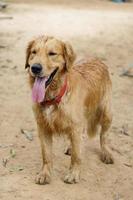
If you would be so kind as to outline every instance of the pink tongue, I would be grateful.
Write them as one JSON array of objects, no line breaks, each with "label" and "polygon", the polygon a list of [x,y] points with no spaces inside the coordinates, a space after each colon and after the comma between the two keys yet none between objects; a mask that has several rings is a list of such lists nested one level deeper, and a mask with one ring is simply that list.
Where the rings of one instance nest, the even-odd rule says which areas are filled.
[{"label": "pink tongue", "polygon": [[32,90],[32,96],[33,102],[39,103],[43,102],[45,95],[45,84],[47,80],[46,76],[45,78],[41,78],[37,77],[35,80]]}]

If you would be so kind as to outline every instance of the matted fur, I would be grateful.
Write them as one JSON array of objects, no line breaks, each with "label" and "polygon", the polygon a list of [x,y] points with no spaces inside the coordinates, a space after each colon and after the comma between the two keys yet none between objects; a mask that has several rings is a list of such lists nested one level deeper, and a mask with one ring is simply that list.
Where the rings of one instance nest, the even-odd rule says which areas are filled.
[{"label": "matted fur", "polygon": [[[71,163],[69,173],[65,176],[64,181],[68,183],[75,183],[79,181],[81,160],[81,154],[80,147],[82,130],[86,130],[89,136],[96,136],[98,126],[101,127],[100,135],[101,153],[101,157],[102,161],[108,164],[113,163],[113,159],[108,149],[107,145],[106,136],[112,120],[111,107],[111,82],[108,71],[107,66],[98,59],[91,59],[73,64],[75,59],[75,54],[70,44],[63,42],[52,37],[48,37],[42,36],[29,43],[27,50],[26,63],[25,67],[28,68],[30,85],[32,89],[35,78],[31,71],[31,66],[35,63],[40,63],[43,67],[43,74],[50,75],[55,67],[59,68],[58,72],[49,86],[46,92],[45,99],[52,98],[58,94],[63,84],[66,77],[67,77],[67,90],[60,103],[52,105],[43,105],[35,103],[33,106],[34,113],[36,118],[39,136],[42,150],[43,164],[42,170],[36,179],[36,183],[41,184],[49,183],[51,179],[52,161],[52,137],[55,133],[62,134],[67,134],[71,142]],[[53,51],[58,54],[54,56],[49,56],[49,51]]]}]

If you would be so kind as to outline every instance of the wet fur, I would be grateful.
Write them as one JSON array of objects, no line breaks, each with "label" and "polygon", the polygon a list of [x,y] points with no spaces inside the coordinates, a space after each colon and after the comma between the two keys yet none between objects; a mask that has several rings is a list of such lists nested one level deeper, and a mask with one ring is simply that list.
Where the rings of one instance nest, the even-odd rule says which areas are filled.
[{"label": "wet fur", "polygon": [[[50,96],[55,96],[60,89],[65,77],[67,76],[68,88],[66,93],[63,97],[61,102],[57,105],[45,106],[38,104],[34,104],[33,107],[34,112],[37,123],[39,138],[40,138],[42,153],[43,161],[43,165],[42,169],[40,173],[36,178],[36,183],[40,184],[44,184],[49,183],[51,179],[52,161],[52,137],[55,133],[62,134],[67,134],[70,140],[71,144],[71,163],[69,173],[65,176],[64,181],[68,183],[75,183],[79,181],[80,174],[81,156],[80,148],[81,138],[81,134],[85,129],[89,136],[95,136],[99,127],[101,127],[100,135],[101,153],[101,160],[108,164],[113,163],[113,159],[111,155],[107,146],[107,136],[108,130],[111,124],[112,119],[111,108],[111,82],[108,71],[107,66],[98,59],[94,59],[82,61],[77,63],[78,64],[73,64],[75,59],[75,54],[71,46],[63,42],[50,37],[42,37],[41,40],[38,38],[30,43],[27,49],[26,64],[26,68],[28,68],[29,74],[29,82],[32,89],[33,86],[34,78],[30,72],[30,67],[33,61],[29,61],[31,50],[36,43],[39,47],[39,42],[43,40],[45,41],[52,40],[49,45],[52,45],[53,40],[53,47],[56,43],[60,44],[62,51],[61,55],[60,60],[64,60],[64,66],[62,69],[62,64],[60,65],[62,70],[57,74],[52,82],[48,88],[46,94],[46,100]],[[44,46],[40,45],[40,61],[42,64],[41,50],[42,52]],[[49,61],[45,60],[45,72],[49,65]],[[59,58],[57,58],[58,63],[59,62]],[[34,57],[34,63],[36,60]]]}]

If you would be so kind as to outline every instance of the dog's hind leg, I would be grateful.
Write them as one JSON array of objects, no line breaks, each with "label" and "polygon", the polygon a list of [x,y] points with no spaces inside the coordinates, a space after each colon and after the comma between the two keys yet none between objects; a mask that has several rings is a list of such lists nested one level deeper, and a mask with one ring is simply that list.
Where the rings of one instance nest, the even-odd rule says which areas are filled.
[{"label": "dog's hind leg", "polygon": [[108,131],[110,127],[112,120],[112,115],[107,109],[103,109],[102,111],[100,123],[101,127],[100,138],[101,151],[102,149],[101,159],[104,163],[108,164],[112,164],[114,162],[113,159],[113,158],[108,147],[107,141]]}]

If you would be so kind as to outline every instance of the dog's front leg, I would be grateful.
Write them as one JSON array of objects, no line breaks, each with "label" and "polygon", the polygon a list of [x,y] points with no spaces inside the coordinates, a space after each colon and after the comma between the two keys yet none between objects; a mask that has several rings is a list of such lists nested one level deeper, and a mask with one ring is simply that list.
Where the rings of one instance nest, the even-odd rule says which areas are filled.
[{"label": "dog's front leg", "polygon": [[65,176],[64,181],[64,182],[69,183],[75,183],[79,182],[80,174],[81,157],[81,151],[80,147],[81,139],[81,132],[82,132],[81,128],[77,127],[79,128],[75,128],[75,130],[70,134],[71,146],[72,147],[71,152],[71,163],[69,171],[67,175]]},{"label": "dog's front leg", "polygon": [[44,128],[46,127],[42,127],[40,126],[42,125],[38,124],[38,131],[41,144],[41,149],[42,153],[43,163],[42,168],[40,172],[37,176],[35,181],[36,181],[37,184],[45,184],[50,183],[51,179],[51,175],[52,161],[52,134],[46,129]]}]

